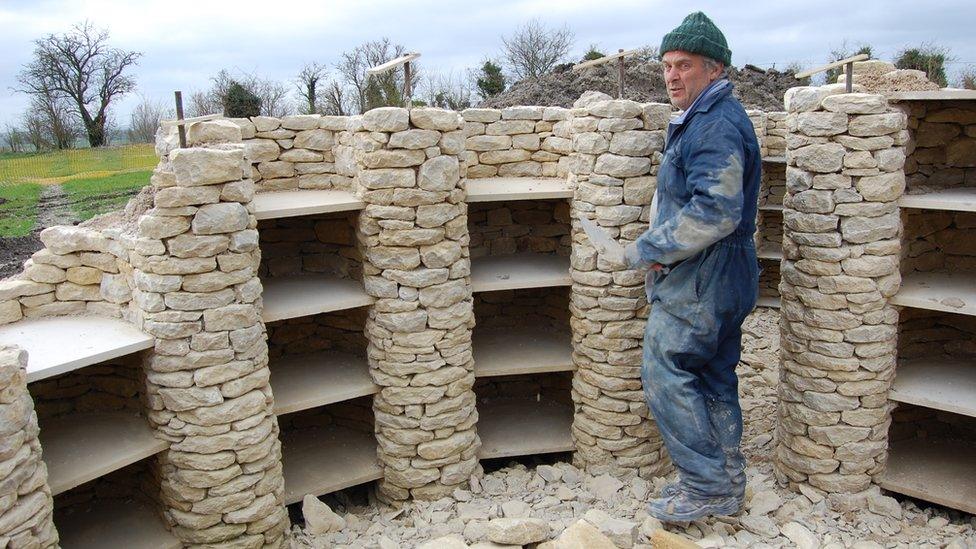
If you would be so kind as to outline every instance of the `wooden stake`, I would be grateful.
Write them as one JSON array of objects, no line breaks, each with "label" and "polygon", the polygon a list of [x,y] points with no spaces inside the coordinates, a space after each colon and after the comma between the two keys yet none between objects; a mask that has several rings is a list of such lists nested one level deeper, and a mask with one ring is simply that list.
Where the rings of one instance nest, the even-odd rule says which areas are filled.
[{"label": "wooden stake", "polygon": [[846,93],[852,93],[853,89],[853,62],[850,62],[845,65],[845,77]]},{"label": "wooden stake", "polygon": [[[181,91],[175,91],[176,114],[178,122],[182,121],[184,117],[182,98]],[[186,133],[184,124],[179,124],[178,128],[180,147],[182,148],[186,148]]]},{"label": "wooden stake", "polygon": [[[622,56],[618,58],[618,99],[624,99],[624,88],[625,68],[625,64],[624,57]],[[618,53],[622,53],[625,51],[622,49],[618,49]]]},{"label": "wooden stake", "polygon": [[411,73],[410,62],[406,61],[404,64],[404,76],[405,80],[404,84],[405,106],[408,109],[410,109],[412,105],[411,94]]}]

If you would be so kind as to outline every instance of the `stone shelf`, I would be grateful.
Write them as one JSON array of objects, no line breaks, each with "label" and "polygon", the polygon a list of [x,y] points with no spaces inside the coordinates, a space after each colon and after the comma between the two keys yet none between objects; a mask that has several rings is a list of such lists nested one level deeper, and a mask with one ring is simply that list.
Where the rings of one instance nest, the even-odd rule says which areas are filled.
[{"label": "stone shelf", "polygon": [[775,308],[779,309],[781,306],[781,302],[780,298],[776,297],[766,296],[760,296],[757,301],[757,306]]},{"label": "stone shelf", "polygon": [[957,211],[976,212],[976,188],[954,188],[913,195],[903,195],[899,201],[899,205],[904,208]]},{"label": "stone shelf", "polygon": [[909,440],[890,442],[886,471],[881,474],[878,483],[884,489],[935,503],[970,513],[976,513],[976,478],[973,474],[973,465],[976,461],[976,446],[970,442],[946,441],[926,439],[922,440]]},{"label": "stone shelf", "polygon": [[890,301],[894,305],[968,315],[976,315],[976,278],[965,273],[952,274],[946,273],[929,273],[915,272],[904,276],[900,290]]},{"label": "stone shelf", "polygon": [[373,435],[334,425],[317,428],[296,430],[282,435],[283,462],[285,485],[284,501],[286,505],[301,501],[306,494],[321,495],[382,478],[382,471],[376,456],[376,442]]},{"label": "stone shelf", "polygon": [[154,347],[154,339],[123,320],[119,319],[90,316],[79,317],[62,317],[20,321],[0,327],[0,344],[12,344],[17,345],[28,352],[27,378],[30,383],[142,350]]},{"label": "stone shelf", "polygon": [[333,190],[293,190],[287,191],[260,193],[255,194],[253,202],[255,217],[260,220],[319,214],[323,213],[362,210],[366,205],[352,193],[347,191]]},{"label": "stone shelf", "polygon": [[760,259],[764,259],[780,261],[783,259],[783,253],[781,248],[777,248],[772,246],[763,246],[757,250],[757,255]]},{"label": "stone shelf", "polygon": [[936,101],[959,100],[976,100],[976,91],[963,89],[942,89],[931,91],[916,91],[896,92],[885,94],[891,101]]},{"label": "stone shelf", "polygon": [[467,180],[468,203],[522,200],[560,199],[574,197],[574,186],[563,179],[547,178],[532,178],[502,177],[500,178],[480,178]]},{"label": "stone shelf", "polygon": [[472,290],[477,292],[529,288],[567,286],[573,284],[569,271],[569,258],[550,254],[541,254],[523,253],[504,256],[487,256],[471,259],[471,272]]},{"label": "stone shelf", "polygon": [[378,390],[371,377],[366,359],[352,354],[334,351],[323,352],[300,355],[292,355],[271,359],[271,384],[275,400],[275,413],[280,416],[285,414],[360,397],[375,394]]},{"label": "stone shelf", "polygon": [[165,450],[169,446],[166,441],[155,438],[151,428],[143,417],[126,412],[76,414],[41,421],[40,440],[43,450],[43,457],[49,472],[49,483],[53,494],[58,494]]},{"label": "stone shelf", "polygon": [[767,211],[782,212],[786,209],[783,204],[767,204],[769,203],[758,206],[759,211]]},{"label": "stone shelf", "polygon": [[78,549],[103,549],[107,547],[133,549],[178,549],[183,547],[182,543],[166,529],[163,519],[156,512],[153,505],[141,499],[109,499],[99,498],[88,508],[55,513],[55,525],[60,536],[60,545],[65,548]]},{"label": "stone shelf", "polygon": [[546,401],[537,402],[533,399],[493,399],[478,402],[479,418],[478,433],[482,441],[482,446],[479,452],[479,459],[491,459],[525,455],[572,451],[575,449],[571,434],[573,415],[572,406]]},{"label": "stone shelf", "polygon": [[956,359],[915,359],[899,361],[889,397],[893,401],[907,403],[969,416],[976,417],[976,361]]},{"label": "stone shelf", "polygon": [[786,156],[768,156],[762,158],[762,162],[766,163],[777,164],[786,164]]},{"label": "stone shelf", "polygon": [[483,377],[566,371],[572,371],[574,367],[571,336],[570,332],[545,327],[521,326],[516,328],[491,328],[487,329],[475,328],[472,345],[476,377]]},{"label": "stone shelf", "polygon": [[268,322],[322,313],[356,308],[372,304],[376,300],[367,294],[359,281],[334,278],[324,275],[295,276],[272,278],[263,280],[264,321]]}]

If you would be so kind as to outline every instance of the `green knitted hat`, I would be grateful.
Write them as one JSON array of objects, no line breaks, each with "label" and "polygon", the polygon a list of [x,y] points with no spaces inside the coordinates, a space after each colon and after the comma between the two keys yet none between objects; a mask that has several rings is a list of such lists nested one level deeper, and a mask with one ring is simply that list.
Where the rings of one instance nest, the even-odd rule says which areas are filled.
[{"label": "green knitted hat", "polygon": [[699,11],[688,15],[677,28],[664,36],[659,52],[661,56],[670,51],[680,50],[702,55],[724,63],[727,67],[731,65],[731,51],[723,34],[717,27],[704,13]]}]

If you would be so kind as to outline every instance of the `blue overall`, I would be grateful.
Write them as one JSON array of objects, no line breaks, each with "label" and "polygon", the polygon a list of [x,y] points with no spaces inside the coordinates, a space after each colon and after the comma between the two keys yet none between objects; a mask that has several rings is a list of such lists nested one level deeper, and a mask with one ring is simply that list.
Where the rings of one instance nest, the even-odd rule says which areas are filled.
[{"label": "blue overall", "polygon": [[753,239],[762,161],[754,129],[741,104],[732,95],[732,84],[720,79],[706,88],[687,111],[669,125],[655,200],[657,209],[649,229],[634,243],[639,260],[630,254],[631,265],[659,263],[669,267],[669,272],[648,272],[648,299],[652,306],[644,337],[642,375],[645,395],[672,460],[680,473],[682,488],[699,497],[740,496],[745,487],[744,458],[739,448],[742,434],[742,415],[737,392],[738,380],[735,372],[740,356],[741,324],[756,303],[759,271]]}]

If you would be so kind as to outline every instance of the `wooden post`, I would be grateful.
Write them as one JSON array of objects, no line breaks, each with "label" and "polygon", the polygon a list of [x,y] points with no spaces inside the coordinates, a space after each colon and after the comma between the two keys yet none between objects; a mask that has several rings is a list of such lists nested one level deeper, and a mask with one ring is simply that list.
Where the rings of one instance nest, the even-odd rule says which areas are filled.
[{"label": "wooden post", "polygon": [[[625,68],[625,64],[624,57],[622,56],[618,58],[618,99],[624,99],[624,88]],[[618,49],[618,53],[622,53],[625,51],[622,49]]]},{"label": "wooden post", "polygon": [[853,89],[853,62],[850,62],[845,65],[845,84],[847,93],[852,93]]},{"label": "wooden post", "polygon": [[[181,91],[175,91],[176,114],[178,123],[184,119],[182,96]],[[185,126],[182,124],[178,124],[178,128],[180,147],[182,148],[186,148],[186,135]]]},{"label": "wooden post", "polygon": [[404,64],[404,76],[405,80],[404,84],[405,108],[410,109],[412,105],[411,94],[412,93],[411,86],[411,73],[410,62],[406,61]]}]

